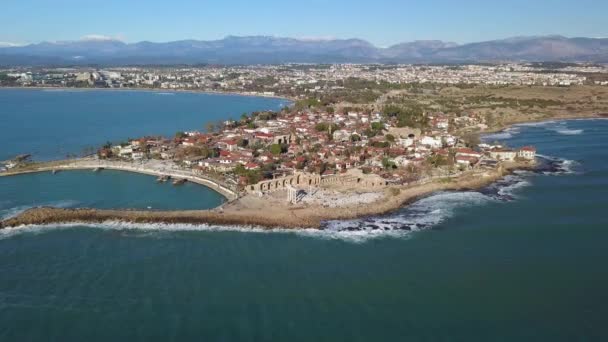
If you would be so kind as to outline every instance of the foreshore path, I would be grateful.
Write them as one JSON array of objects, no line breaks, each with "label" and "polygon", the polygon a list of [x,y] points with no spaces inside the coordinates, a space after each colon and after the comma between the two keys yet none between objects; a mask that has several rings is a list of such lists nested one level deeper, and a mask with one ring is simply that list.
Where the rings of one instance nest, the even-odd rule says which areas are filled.
[{"label": "foreshore path", "polygon": [[83,158],[84,159],[67,160],[42,163],[38,163],[30,167],[20,168],[0,173],[0,176],[11,176],[23,174],[49,171],[76,170],[86,170],[103,169],[123,171],[158,176],[169,176],[175,179],[185,179],[191,182],[203,185],[223,195],[230,201],[238,198],[238,192],[235,187],[216,179],[197,173],[191,171],[170,166],[166,164],[152,163],[145,163],[114,161]]}]

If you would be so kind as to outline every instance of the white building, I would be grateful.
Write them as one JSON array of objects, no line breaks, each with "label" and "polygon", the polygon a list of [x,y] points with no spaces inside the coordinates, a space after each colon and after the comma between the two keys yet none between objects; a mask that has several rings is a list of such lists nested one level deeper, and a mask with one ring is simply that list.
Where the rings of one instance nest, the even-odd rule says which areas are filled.
[{"label": "white building", "polygon": [[440,148],[443,146],[441,138],[437,138],[428,136],[424,136],[420,141],[421,144],[424,145],[428,146],[431,148]]},{"label": "white building", "polygon": [[414,141],[414,139],[410,138],[399,138],[397,142],[398,142],[398,144],[404,147],[408,147],[413,145]]},{"label": "white building", "polygon": [[489,152],[491,157],[497,160],[506,161],[512,161],[516,159],[517,154],[515,151],[508,149],[494,149]]},{"label": "white building", "polygon": [[526,147],[522,147],[518,152],[517,156],[520,158],[528,160],[534,160],[536,155],[536,150],[534,147],[530,146],[524,146]]}]

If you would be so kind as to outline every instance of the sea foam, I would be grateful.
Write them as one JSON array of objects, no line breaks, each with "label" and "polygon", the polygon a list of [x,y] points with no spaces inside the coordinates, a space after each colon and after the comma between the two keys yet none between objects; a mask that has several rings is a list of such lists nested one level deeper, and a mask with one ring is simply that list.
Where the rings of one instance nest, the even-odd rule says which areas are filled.
[{"label": "sea foam", "polygon": [[563,135],[578,135],[583,133],[585,131],[582,129],[572,129],[568,127],[567,123],[574,120],[561,121],[551,120],[552,121],[547,121],[531,123],[527,123],[517,124],[513,127],[532,127],[543,128],[557,133]]},{"label": "sea foam", "polygon": [[560,134],[565,135],[576,135],[581,134],[585,131],[581,129],[556,129],[555,131]]},{"label": "sea foam", "polygon": [[546,175],[564,175],[581,174],[582,170],[581,169],[582,165],[577,161],[539,154],[536,156],[544,160],[546,164],[546,166],[539,169],[539,172]]},{"label": "sea foam", "polygon": [[[574,172],[577,162],[539,154],[540,158],[546,161],[546,165],[539,171],[518,171],[504,177],[496,182],[477,191],[449,191],[434,193],[390,214],[351,220],[325,221],[321,229],[269,229],[253,226],[229,226],[198,224],[168,224],[156,223],[152,224],[128,223],[117,221],[109,221],[97,224],[87,223],[72,223],[42,226],[24,226],[0,230],[0,239],[24,232],[31,233],[41,233],[49,230],[82,227],[122,231],[127,234],[148,238],[154,236],[162,238],[163,234],[186,231],[217,232],[223,231],[253,234],[290,234],[310,238],[336,240],[352,243],[360,243],[379,238],[394,238],[407,239],[415,232],[438,227],[462,210],[467,208],[516,200],[521,197],[521,190],[531,185],[530,179],[536,174],[558,175]],[[73,207],[78,204],[72,200],[45,204],[54,206]],[[15,210],[24,210],[28,208],[15,208]]]},{"label": "sea foam", "polygon": [[46,207],[69,208],[73,208],[78,206],[79,202],[72,200],[62,200],[56,201],[46,202],[34,205],[25,205],[17,206],[1,210],[0,211],[0,220],[5,220],[16,216],[29,209],[37,207]]},{"label": "sea foam", "polygon": [[[82,222],[46,225],[30,225],[0,230],[0,238],[6,238],[22,233],[29,233],[38,234],[53,230],[80,227],[121,231],[127,234],[136,233],[138,237],[145,233],[144,237],[156,236],[161,237],[166,233],[190,231],[207,232],[239,232],[253,234],[291,234],[303,237],[330,240],[338,240],[351,243],[360,243],[379,238],[396,238],[407,239],[415,232],[436,227],[454,215],[463,208],[483,205],[494,202],[507,201],[514,199],[513,193],[517,192],[519,188],[529,184],[524,176],[508,176],[500,181],[479,191],[445,192],[438,192],[415,202],[390,214],[351,220],[331,221],[325,222],[321,229],[294,229],[280,228],[270,229],[254,226],[231,226],[199,224],[130,223],[118,221],[108,221],[101,223],[86,223]],[[73,200],[46,204],[55,206],[72,207],[78,205]],[[20,207],[21,211],[28,209]]]}]

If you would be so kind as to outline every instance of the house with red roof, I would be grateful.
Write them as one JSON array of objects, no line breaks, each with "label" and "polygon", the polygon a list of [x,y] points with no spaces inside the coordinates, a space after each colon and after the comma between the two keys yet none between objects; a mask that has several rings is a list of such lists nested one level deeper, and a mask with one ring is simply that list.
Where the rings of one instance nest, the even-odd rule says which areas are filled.
[{"label": "house with red roof", "polygon": [[469,148],[458,148],[456,151],[456,157],[460,157],[458,156],[465,157],[469,157],[476,158],[478,159],[482,157],[482,153],[475,151]]},{"label": "house with red roof", "polygon": [[249,162],[245,164],[245,168],[248,170],[256,170],[260,168],[261,167],[257,164],[252,162]]}]

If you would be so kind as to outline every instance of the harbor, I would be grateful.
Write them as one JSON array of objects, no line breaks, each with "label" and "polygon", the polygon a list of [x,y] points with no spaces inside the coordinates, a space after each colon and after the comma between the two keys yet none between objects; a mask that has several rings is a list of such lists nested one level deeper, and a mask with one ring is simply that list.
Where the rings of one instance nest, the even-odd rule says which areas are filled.
[{"label": "harbor", "polygon": [[173,180],[172,184],[177,186],[189,182],[205,186],[221,194],[229,200],[234,200],[239,196],[235,186],[207,176],[184,169],[169,168],[157,163],[140,163],[100,160],[92,158],[86,158],[27,164],[18,168],[14,167],[6,170],[0,173],[0,177],[12,176],[22,174],[42,172],[50,172],[53,174],[67,170],[90,170],[98,174],[104,170],[113,170],[138,173],[156,176],[156,182],[163,183]]}]

